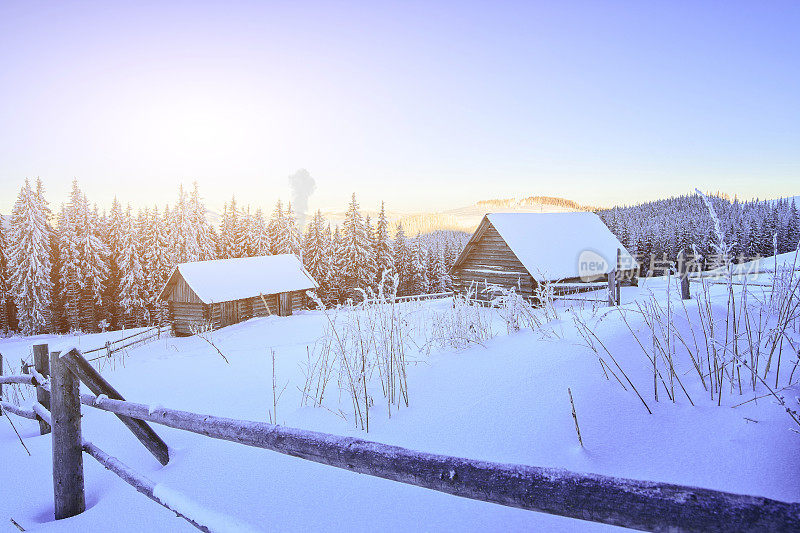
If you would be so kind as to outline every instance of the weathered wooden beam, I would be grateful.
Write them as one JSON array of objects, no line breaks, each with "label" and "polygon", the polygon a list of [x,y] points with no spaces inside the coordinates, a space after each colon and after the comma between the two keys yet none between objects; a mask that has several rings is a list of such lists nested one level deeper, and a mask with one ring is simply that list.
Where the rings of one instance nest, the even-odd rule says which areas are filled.
[{"label": "weathered wooden beam", "polygon": [[26,409],[22,407],[17,406],[8,402],[0,400],[0,414],[2,414],[3,409],[9,413],[28,419],[34,420],[38,419],[36,413],[31,409]]},{"label": "weathered wooden beam", "polygon": [[160,505],[164,506],[174,512],[180,517],[186,520],[199,530],[206,532],[210,531],[208,528],[196,522],[160,501],[155,495],[155,490],[156,484],[148,478],[134,471],[116,458],[107,454],[92,443],[85,441],[83,445],[83,450],[89,455],[95,459],[104,467],[115,474],[138,491]]},{"label": "weathered wooden beam", "polygon": [[680,279],[681,295],[682,300],[687,300],[691,299],[690,290],[690,283],[688,272],[688,265],[686,257],[682,250],[678,258],[678,266]]},{"label": "weathered wooden beam", "polygon": [[766,498],[735,494],[699,488],[570,472],[565,470],[474,460],[419,452],[391,445],[273,425],[263,422],[245,421],[162,408],[151,409],[145,405],[115,400],[97,399],[85,395],[82,399],[86,405],[214,438],[270,450],[343,469],[409,484],[467,498],[556,515],[650,531],[702,531],[706,532],[769,531],[792,531],[800,527],[800,504],[782,502]]},{"label": "weathered wooden beam", "polygon": [[53,464],[54,504],[56,520],[67,518],[80,514],[85,510],[85,501],[81,425],[81,405],[79,393],[79,382],[59,357],[59,352],[51,352],[50,357],[51,383],[52,450]]},{"label": "weathered wooden beam", "polygon": [[615,282],[615,288],[616,304],[618,307],[621,303],[621,284],[623,271],[622,273],[621,268],[621,249],[618,247],[616,255]]},{"label": "weathered wooden beam", "polygon": [[9,376],[0,376],[0,385],[12,384],[16,384],[33,385],[33,376],[29,375],[13,375]]},{"label": "weathered wooden beam", "polygon": [[615,297],[616,291],[615,287],[616,279],[616,271],[608,272],[608,278],[607,282],[608,286],[608,306],[614,306],[616,298]]},{"label": "weathered wooden beam", "polygon": [[[72,372],[79,379],[96,395],[104,395],[111,399],[124,401],[122,395],[95,370],[91,365],[77,350],[74,349],[60,358]],[[164,442],[149,425],[142,420],[118,415],[118,417],[125,425],[163,466],[169,463],[169,451],[167,446]]]},{"label": "weathered wooden beam", "polygon": [[[50,375],[49,352],[47,344],[38,344],[33,346],[34,368],[42,377],[46,378]],[[50,408],[50,393],[41,386],[37,386],[36,391],[37,402],[49,410]],[[41,435],[49,434],[51,430],[50,424],[39,418],[40,432]]]}]

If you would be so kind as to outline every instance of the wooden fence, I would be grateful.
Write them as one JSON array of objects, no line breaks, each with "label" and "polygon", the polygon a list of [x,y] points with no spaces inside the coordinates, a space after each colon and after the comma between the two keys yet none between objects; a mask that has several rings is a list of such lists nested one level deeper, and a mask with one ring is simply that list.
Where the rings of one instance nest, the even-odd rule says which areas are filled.
[{"label": "wooden fence", "polygon": [[84,356],[95,353],[100,352],[100,354],[89,358],[90,362],[104,358],[110,358],[113,354],[121,351],[125,349],[144,344],[161,338],[162,335],[169,333],[172,329],[172,324],[163,325],[150,327],[141,331],[121,338],[114,341],[106,342],[104,346],[82,352]]},{"label": "wooden fence", "polygon": [[[37,370],[31,375],[0,377],[0,384],[32,384],[49,396],[50,412],[38,401],[29,409],[2,404],[6,412],[39,419],[52,426],[53,450],[53,475],[56,519],[79,515],[85,508],[82,454],[88,454],[144,495],[175,512],[203,531],[210,529],[187,509],[175,509],[157,496],[156,484],[81,437],[81,404],[116,414],[162,464],[170,460],[167,446],[146,422],[151,422],[209,437],[273,451],[359,473],[426,488],[462,497],[513,507],[635,529],[655,531],[800,531],[800,504],[665,483],[633,480],[523,465],[497,463],[421,452],[370,441],[284,427],[261,422],[232,419],[128,402],[103,379],[76,348],[65,354],[49,353],[50,380]],[[97,396],[79,393],[79,382],[83,382]]]}]

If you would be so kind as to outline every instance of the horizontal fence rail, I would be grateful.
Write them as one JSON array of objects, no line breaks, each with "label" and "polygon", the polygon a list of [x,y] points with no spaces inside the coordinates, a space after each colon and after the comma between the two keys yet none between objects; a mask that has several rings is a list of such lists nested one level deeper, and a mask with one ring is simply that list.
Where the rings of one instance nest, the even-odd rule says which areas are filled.
[{"label": "horizontal fence rail", "polygon": [[[118,399],[79,393],[75,385],[66,393],[65,378],[89,381],[97,378],[85,371],[91,367],[78,350],[74,349],[66,354],[50,353],[53,378],[46,379],[38,371],[32,376],[5,376],[0,383],[36,385],[54,399],[54,416],[38,401],[30,409],[2,403],[1,407],[9,413],[53,424],[54,452],[58,436],[70,422],[62,419],[76,416],[80,421],[80,404],[109,412],[145,425],[145,421],[218,439],[269,450],[350,471],[421,487],[461,497],[523,509],[630,528],[652,531],[800,531],[800,503],[788,503],[771,499],[666,483],[633,480],[593,474],[576,473],[561,469],[499,463],[421,452],[391,445],[354,438],[278,426],[264,422],[240,420],[146,405]],[[159,498],[156,484],[80,437],[80,423],[72,438],[82,453],[86,453],[139,491],[204,531],[214,530]],[[61,480],[66,472],[54,454],[54,487],[57,469]],[[82,469],[79,454],[69,467]],[[64,411],[65,406],[75,404],[71,411]],[[82,512],[80,501],[74,507]]]},{"label": "horizontal fence rail", "polygon": [[654,531],[782,531],[800,527],[800,504],[665,483],[632,480],[556,469],[481,461],[419,452],[395,446],[353,438],[282,427],[262,422],[246,421],[163,408],[152,408],[141,404],[82,395],[81,402],[87,406],[219,439],[270,450],[343,469],[426,488],[462,497],[530,510],[635,529]]},{"label": "horizontal fence rail", "polygon": [[88,361],[94,361],[108,357],[122,350],[138,344],[142,344],[154,338],[159,338],[163,334],[172,330],[172,324],[167,325],[155,326],[113,341],[109,341],[103,346],[81,352],[84,355],[105,351],[102,355],[92,357]]}]

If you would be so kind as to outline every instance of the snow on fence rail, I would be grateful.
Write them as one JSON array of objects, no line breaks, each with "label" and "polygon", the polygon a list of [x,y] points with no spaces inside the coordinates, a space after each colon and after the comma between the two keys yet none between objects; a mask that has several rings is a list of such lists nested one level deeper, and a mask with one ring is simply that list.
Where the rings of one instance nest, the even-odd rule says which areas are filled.
[{"label": "snow on fence rail", "polygon": [[135,345],[140,345],[152,340],[160,338],[162,333],[169,332],[172,328],[171,324],[154,326],[133,334],[121,338],[114,341],[106,342],[104,346],[99,347],[82,352],[84,356],[91,353],[99,352],[105,350],[104,354],[90,358],[89,361],[94,361],[109,357],[115,353]]},{"label": "snow on fence rail", "polygon": [[421,301],[435,299],[441,299],[451,297],[455,294],[451,291],[447,292],[443,292],[422,294],[395,297],[391,299],[369,298],[365,299],[364,302],[369,303],[386,303],[384,302],[400,303],[412,301]]},{"label": "snow on fence rail", "polygon": [[[8,412],[29,418],[31,414],[53,425],[54,462],[53,467],[57,519],[72,516],[85,510],[81,453],[85,452],[139,491],[204,531],[216,531],[233,523],[230,519],[192,504],[185,496],[155,484],[81,437],[80,422],[81,404],[116,414],[121,419],[134,420],[150,430],[147,421],[213,438],[265,449],[335,467],[463,497],[513,507],[636,529],[656,531],[787,531],[800,529],[800,504],[693,487],[572,472],[559,469],[500,463],[427,453],[365,440],[279,426],[263,422],[239,420],[146,405],[108,397],[113,388],[98,375],[78,349],[74,348],[63,355],[53,352],[50,357],[51,380],[46,380],[39,371],[33,375],[0,377],[0,384],[33,384],[51,397],[53,416],[37,401],[32,410],[0,404]],[[85,383],[97,396],[79,393],[78,379]]]}]

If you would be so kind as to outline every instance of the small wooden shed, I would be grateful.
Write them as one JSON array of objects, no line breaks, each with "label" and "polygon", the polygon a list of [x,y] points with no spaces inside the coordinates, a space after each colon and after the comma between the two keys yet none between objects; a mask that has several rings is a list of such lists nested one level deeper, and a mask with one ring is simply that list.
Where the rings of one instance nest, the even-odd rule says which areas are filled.
[{"label": "small wooden shed", "polygon": [[210,325],[215,329],[237,323],[253,317],[274,315],[287,316],[309,305],[306,290],[315,289],[319,286],[294,254],[277,255],[205,261],[179,264],[173,270],[160,295],[161,300],[168,302],[170,314],[174,325],[175,334],[181,336],[194,334],[198,328]]},{"label": "small wooden shed", "polygon": [[485,216],[450,270],[455,290],[465,293],[472,290],[477,298],[489,298],[482,290],[487,284],[511,289],[527,297],[533,297],[540,282],[584,282],[602,278],[617,267],[617,250],[620,249],[619,270],[630,275],[636,268],[635,260],[597,215],[589,212],[570,212],[566,213],[492,213]]}]

